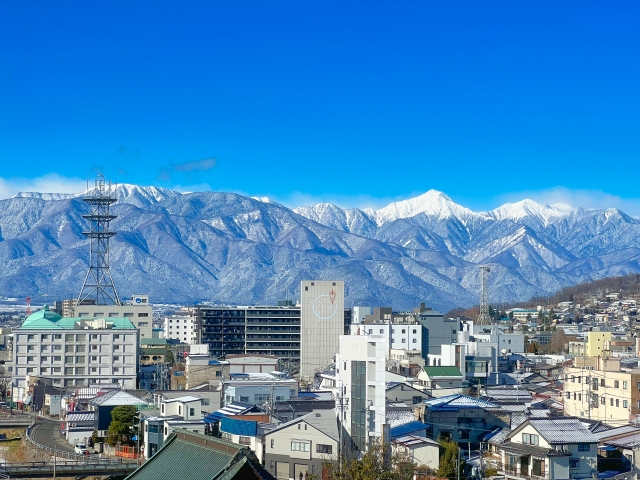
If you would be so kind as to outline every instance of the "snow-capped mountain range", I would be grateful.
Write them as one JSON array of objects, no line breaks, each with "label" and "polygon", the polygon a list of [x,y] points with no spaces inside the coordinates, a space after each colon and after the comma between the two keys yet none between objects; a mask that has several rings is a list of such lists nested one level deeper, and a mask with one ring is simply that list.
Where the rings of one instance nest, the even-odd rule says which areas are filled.
[{"label": "snow-capped mountain range", "polygon": [[[582,209],[562,204],[542,205],[528,199],[485,212],[476,212],[455,203],[443,193],[434,191],[378,209],[345,209],[326,203],[290,209],[267,198],[252,198],[230,193],[206,192],[184,194],[163,188],[119,185],[113,190],[118,200],[112,210],[119,217],[111,224],[118,233],[111,243],[111,269],[121,298],[136,293],[150,293],[152,301],[195,302],[205,300],[236,304],[273,304],[284,297],[298,298],[300,279],[343,279],[346,283],[347,304],[410,308],[422,301],[440,310],[479,303],[479,265],[491,265],[490,296],[493,302],[525,299],[549,293],[578,282],[640,271],[640,222],[616,209]],[[89,209],[82,199],[84,194],[21,193],[0,202],[0,296],[47,296],[48,300],[77,297],[87,268],[89,255],[88,240],[81,233],[88,228],[83,216]]]}]

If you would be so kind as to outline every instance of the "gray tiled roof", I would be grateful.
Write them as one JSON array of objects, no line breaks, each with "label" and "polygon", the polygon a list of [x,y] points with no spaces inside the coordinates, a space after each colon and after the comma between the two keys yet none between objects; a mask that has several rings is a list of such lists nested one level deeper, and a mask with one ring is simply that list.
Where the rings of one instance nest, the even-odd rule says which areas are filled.
[{"label": "gray tiled roof", "polygon": [[529,423],[533,426],[548,443],[553,444],[588,443],[598,443],[598,438],[592,434],[578,419],[569,417],[561,418],[533,418],[529,419]]},{"label": "gray tiled roof", "polygon": [[640,429],[636,427],[629,425],[625,425],[627,426],[623,426],[607,430],[596,432],[592,434],[600,440],[631,433],[636,433],[640,434]]},{"label": "gray tiled roof", "polygon": [[628,448],[632,449],[640,446],[640,433],[636,433],[613,439],[605,439],[601,442],[609,445],[621,447]]}]

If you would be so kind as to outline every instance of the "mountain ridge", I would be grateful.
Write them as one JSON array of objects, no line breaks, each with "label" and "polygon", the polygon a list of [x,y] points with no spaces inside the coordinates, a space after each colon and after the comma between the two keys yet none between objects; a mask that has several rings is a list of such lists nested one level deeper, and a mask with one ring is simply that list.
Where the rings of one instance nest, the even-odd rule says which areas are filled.
[{"label": "mountain ridge", "polygon": [[[390,204],[377,210],[344,208],[328,203],[291,209],[270,199],[220,192],[182,193],[165,188],[116,185],[113,229],[118,232],[111,244],[113,278],[122,296],[145,289],[156,299],[190,302],[213,300],[234,304],[274,303],[288,294],[295,296],[301,279],[341,278],[347,282],[347,304],[392,305],[396,308],[411,308],[422,300],[439,309],[477,304],[479,296],[479,264],[491,264],[490,295],[492,301],[511,301],[554,292],[569,285],[613,275],[640,272],[640,222],[617,209],[587,209],[558,205],[545,205],[529,200],[507,204],[487,212],[475,212],[454,202],[442,192],[432,190],[414,198]],[[74,299],[80,288],[88,263],[88,242],[81,232],[88,226],[82,216],[88,208],[81,198],[88,192],[72,194],[47,194],[26,191],[0,203],[0,293],[9,296],[46,295]]]}]

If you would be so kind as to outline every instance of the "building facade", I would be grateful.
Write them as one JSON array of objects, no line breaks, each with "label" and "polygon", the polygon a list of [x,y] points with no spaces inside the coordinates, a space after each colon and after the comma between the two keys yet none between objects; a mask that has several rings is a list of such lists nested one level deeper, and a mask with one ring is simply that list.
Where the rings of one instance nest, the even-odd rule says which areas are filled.
[{"label": "building facade", "polygon": [[94,384],[109,384],[118,385],[124,388],[136,388],[137,373],[139,358],[139,332],[128,318],[94,318],[88,319],[64,318],[53,312],[48,311],[46,304],[43,309],[29,316],[20,327],[14,330],[13,371],[12,384],[18,389],[27,387],[29,377],[38,377],[51,385],[60,387],[83,386]]},{"label": "building facade", "polygon": [[301,281],[301,326],[300,349],[300,377],[306,379],[313,378],[317,370],[323,369],[334,361],[335,355],[339,348],[340,336],[344,334],[345,325],[344,316],[344,281]]},{"label": "building facade", "polygon": [[174,340],[191,345],[198,344],[198,324],[196,312],[192,309],[188,308],[184,308],[175,312],[170,316],[164,318],[163,322],[164,326],[164,337],[168,340]]}]

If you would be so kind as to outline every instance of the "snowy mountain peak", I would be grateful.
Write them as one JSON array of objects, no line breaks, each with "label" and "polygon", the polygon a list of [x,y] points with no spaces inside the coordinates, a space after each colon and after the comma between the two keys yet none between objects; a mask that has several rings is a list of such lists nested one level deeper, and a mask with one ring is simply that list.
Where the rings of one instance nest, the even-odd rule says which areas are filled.
[{"label": "snowy mountain peak", "polygon": [[530,199],[526,199],[515,203],[507,203],[487,213],[488,215],[497,220],[511,219],[512,220],[519,220],[528,217],[532,217],[536,218],[546,225],[556,219],[562,218],[566,216],[572,211],[572,207],[566,204],[558,203],[551,205],[538,203]]},{"label": "snowy mountain peak", "polygon": [[375,218],[378,225],[402,218],[409,218],[422,213],[442,219],[451,217],[455,217],[461,220],[478,215],[470,210],[452,201],[448,196],[441,192],[436,190],[430,190],[425,193],[417,197],[397,202],[392,203],[375,212]]}]

